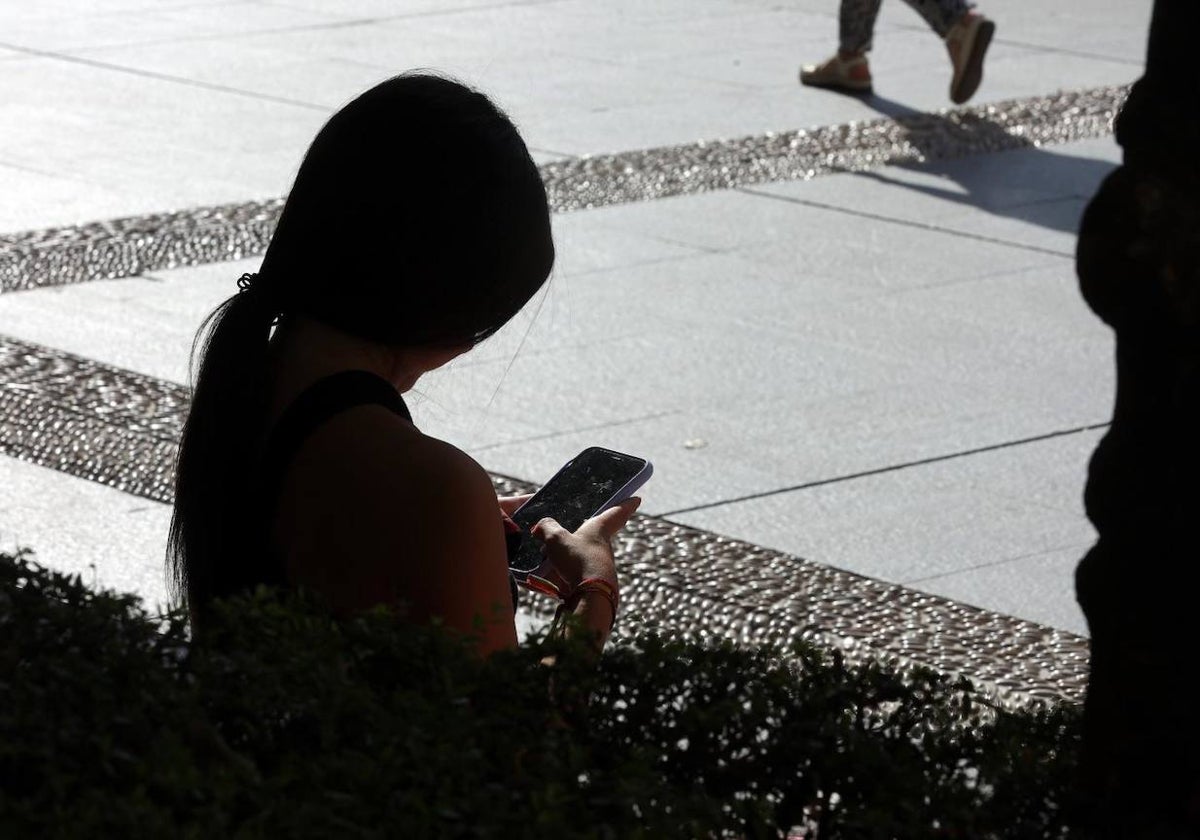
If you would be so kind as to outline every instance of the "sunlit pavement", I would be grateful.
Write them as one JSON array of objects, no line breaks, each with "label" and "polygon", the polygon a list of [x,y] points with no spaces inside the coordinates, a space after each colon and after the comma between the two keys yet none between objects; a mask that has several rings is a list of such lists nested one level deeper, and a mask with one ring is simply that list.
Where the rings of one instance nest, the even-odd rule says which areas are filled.
[{"label": "sunlit pavement", "polygon": [[[1087,462],[1112,409],[1112,337],[1079,299],[1073,269],[1074,230],[1086,200],[1120,156],[1110,135],[1078,138],[983,153],[955,134],[963,149],[923,163],[815,173],[812,179],[749,181],[555,214],[559,262],[544,295],[491,343],[421,383],[410,401],[419,426],[466,449],[491,472],[539,482],[584,446],[599,444],[644,455],[656,464],[642,511],[831,566],[1076,633],[1086,632],[1073,596],[1072,569],[1094,537],[1080,501]],[[877,96],[860,99],[799,87],[797,65],[826,57],[835,44],[837,0],[782,3],[739,0],[484,2],[67,2],[4,5],[0,14],[0,232],[0,266],[35,246],[69,264],[80,241],[109,234],[79,224],[137,217],[152,240],[158,214],[269,200],[284,195],[306,144],[330,112],[365,87],[404,68],[434,67],[480,86],[512,113],[540,164],[570,163],[577,156],[655,150],[640,160],[674,178],[688,171],[699,142],[744,137],[754,155],[770,154],[768,135],[946,109],[949,68],[944,48],[904,3],[885,2],[872,59]],[[97,363],[95,378],[114,367],[177,386],[186,382],[191,337],[202,318],[258,261],[248,257],[62,284],[0,294],[0,331],[10,350],[0,381],[9,398],[49,386],[12,355],[22,341]],[[165,601],[162,557],[169,507],[77,458],[70,469],[21,447],[50,426],[11,413],[0,418],[0,547],[31,546],[42,561]],[[1007,1],[984,6],[999,28],[974,105],[1009,102],[994,119],[1058,93],[1124,86],[1140,75],[1150,5],[1101,0],[1035,4]],[[87,454],[88,414],[65,397],[55,433]],[[850,157],[862,151],[862,137],[849,131],[828,134]],[[126,380],[116,376],[109,398],[120,404]]]}]

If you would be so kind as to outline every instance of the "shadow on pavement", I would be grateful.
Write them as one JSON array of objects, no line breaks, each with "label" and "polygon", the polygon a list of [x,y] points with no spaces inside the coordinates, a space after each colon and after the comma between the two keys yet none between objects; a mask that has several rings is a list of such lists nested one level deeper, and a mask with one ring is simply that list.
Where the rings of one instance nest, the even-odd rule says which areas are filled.
[{"label": "shadow on pavement", "polygon": [[933,125],[934,131],[910,131],[906,139],[928,159],[924,163],[903,165],[907,169],[944,177],[954,182],[962,191],[909,182],[877,172],[862,172],[862,176],[955,203],[971,206],[995,215],[1012,218],[1051,229],[1071,233],[1077,232],[1083,205],[1115,167],[1115,163],[1039,148],[1029,141],[1013,149],[1013,142],[1022,142],[1008,133],[1002,124],[982,119],[972,125],[973,133],[985,141],[989,133],[996,137],[994,145],[1012,153],[950,157],[944,150],[944,138],[962,130],[942,115],[921,112],[886,97],[871,95],[861,100],[883,115],[895,118],[919,118],[923,126]]}]

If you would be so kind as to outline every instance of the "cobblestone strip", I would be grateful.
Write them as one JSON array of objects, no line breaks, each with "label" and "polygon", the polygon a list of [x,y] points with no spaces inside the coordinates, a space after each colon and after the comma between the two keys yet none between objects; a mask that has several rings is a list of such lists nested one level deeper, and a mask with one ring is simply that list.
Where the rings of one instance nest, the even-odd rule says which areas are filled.
[{"label": "cobblestone strip", "polygon": [[[920,664],[978,679],[1014,703],[1037,699],[1081,700],[1086,678],[1088,645],[1078,636],[841,571],[775,551],[648,516],[640,516],[623,534],[617,546],[625,576],[621,630],[628,637],[642,630],[759,644],[804,639],[841,648],[852,658],[883,657],[902,665]],[[0,336],[0,452],[164,503],[172,501],[172,465],[188,402],[187,388],[37,345]],[[493,478],[500,492],[526,492],[533,486],[500,476]]]},{"label": "cobblestone strip", "polygon": [[[825,127],[571,159],[541,166],[552,209],[562,212],[787,180],[809,179],[825,174],[1067,142],[1107,135],[1129,88],[1105,87],[892,118],[884,118]],[[0,236],[0,292],[130,276],[149,271],[238,259],[263,254],[284,200],[271,199]]]},{"label": "cobblestone strip", "polygon": [[281,198],[106,221],[71,227],[0,236],[0,293],[56,285],[133,276],[149,271],[240,259],[264,253],[284,202]]},{"label": "cobblestone strip", "polygon": [[881,656],[899,665],[922,664],[946,673],[963,674],[994,689],[1002,698],[1082,701],[1087,678],[1088,642],[1073,634],[839,570],[818,563],[648,516],[626,535],[621,547],[631,574],[622,592],[625,634],[655,628],[671,635],[712,636],[757,644],[804,639],[844,650],[852,661]]},{"label": "cobblestone strip", "polygon": [[72,354],[0,336],[0,453],[15,457],[161,502],[169,502],[175,450],[188,404],[187,388],[94,362]]},{"label": "cobblestone strip", "polygon": [[1090,139],[1111,133],[1113,120],[1129,91],[1126,86],[1068,92],[962,108],[735,139],[704,142],[551,163],[541,167],[553,207],[559,212],[780,181],[804,180],[830,173],[867,170],[887,165],[921,162]]},{"label": "cobblestone strip", "polygon": [[[882,659],[902,669],[916,665],[965,676],[991,691],[1000,702],[1013,706],[1064,700],[1081,704],[1087,683],[1089,641],[1074,634],[840,570],[766,548],[650,516],[638,517],[627,527],[617,545],[623,575],[622,610],[617,636],[631,638],[645,631],[696,639],[726,639],[745,644],[784,644],[799,639],[842,650],[850,661]],[[501,492],[530,492],[532,486],[497,477]],[[549,603],[540,603],[534,610],[549,616]]]}]

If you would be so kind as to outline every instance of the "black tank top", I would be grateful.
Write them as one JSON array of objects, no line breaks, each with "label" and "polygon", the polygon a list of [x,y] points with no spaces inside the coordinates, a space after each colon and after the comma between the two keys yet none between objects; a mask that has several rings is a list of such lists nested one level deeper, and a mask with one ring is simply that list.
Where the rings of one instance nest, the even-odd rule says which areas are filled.
[{"label": "black tank top", "polygon": [[[367,405],[380,405],[411,423],[412,417],[403,399],[392,384],[375,374],[361,370],[350,370],[324,377],[305,390],[291,403],[268,433],[262,452],[258,474],[258,498],[262,500],[265,515],[262,520],[268,529],[274,519],[287,470],[302,446],[317,429],[337,415],[352,408]],[[282,558],[277,550],[268,550],[268,554],[277,558],[274,573],[276,580],[263,582],[281,586],[287,586],[286,572]],[[516,582],[509,576],[514,611],[518,602]],[[504,527],[498,510],[497,527]]]}]

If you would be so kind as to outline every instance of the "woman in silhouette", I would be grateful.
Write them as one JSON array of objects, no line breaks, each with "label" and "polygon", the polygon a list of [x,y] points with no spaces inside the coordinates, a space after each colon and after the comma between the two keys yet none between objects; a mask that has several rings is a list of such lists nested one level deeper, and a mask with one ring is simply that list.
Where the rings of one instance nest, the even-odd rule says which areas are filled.
[{"label": "woman in silhouette", "polygon": [[[177,589],[198,619],[212,599],[264,585],[308,588],[340,616],[382,604],[402,605],[407,621],[441,620],[447,627],[475,636],[482,653],[515,645],[515,591],[507,571],[504,518],[521,500],[497,499],[488,475],[469,455],[416,429],[402,397],[422,375],[469,351],[511,319],[546,281],[555,259],[546,196],[536,168],[514,125],[484,95],[442,77],[410,73],[383,82],[346,105],[321,129],[304,158],[258,274],[243,276],[237,291],[211,315],[205,326],[191,409],[181,443],[168,556]],[[610,541],[637,508],[634,499],[591,520],[572,535],[548,519],[535,527],[572,610],[602,645],[615,617],[617,586]]]}]

